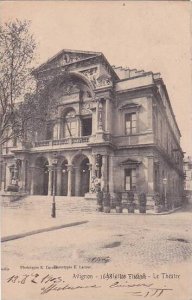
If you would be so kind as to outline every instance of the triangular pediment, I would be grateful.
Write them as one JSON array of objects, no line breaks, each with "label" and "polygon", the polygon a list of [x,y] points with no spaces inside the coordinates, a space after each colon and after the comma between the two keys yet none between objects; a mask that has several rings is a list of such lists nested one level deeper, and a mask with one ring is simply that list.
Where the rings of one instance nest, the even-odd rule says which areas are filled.
[{"label": "triangular pediment", "polygon": [[96,57],[102,54],[101,52],[82,51],[74,50],[63,50],[61,51],[51,58],[45,63],[39,66],[35,71],[40,71],[53,68],[60,67],[72,64],[91,58]]},{"label": "triangular pediment", "polygon": [[51,78],[55,78],[55,76],[65,73],[77,72],[85,76],[92,84],[94,88],[112,87],[113,83],[113,80],[119,80],[119,78],[105,57],[101,52],[82,51],[76,50],[68,50],[64,49],[51,58],[46,62],[34,70],[33,73],[35,76],[40,74],[40,73]]}]

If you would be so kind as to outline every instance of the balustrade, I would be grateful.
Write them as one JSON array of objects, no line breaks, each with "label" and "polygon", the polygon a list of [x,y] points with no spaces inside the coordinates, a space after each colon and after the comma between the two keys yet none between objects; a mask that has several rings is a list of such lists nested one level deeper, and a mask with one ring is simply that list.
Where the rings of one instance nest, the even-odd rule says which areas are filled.
[{"label": "balustrade", "polygon": [[34,143],[34,147],[38,147],[51,146],[59,145],[72,144],[81,143],[85,143],[89,142],[89,136],[85,136],[87,137],[71,137],[58,140],[48,140],[38,141]]}]

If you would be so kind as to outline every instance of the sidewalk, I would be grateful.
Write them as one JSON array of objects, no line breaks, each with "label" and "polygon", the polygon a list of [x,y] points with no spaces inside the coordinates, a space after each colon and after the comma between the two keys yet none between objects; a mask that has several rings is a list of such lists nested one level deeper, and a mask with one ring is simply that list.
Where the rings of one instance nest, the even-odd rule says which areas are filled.
[{"label": "sidewalk", "polygon": [[[46,212],[48,214],[44,214],[41,212],[37,212],[32,210],[30,211],[26,211],[22,209],[15,209],[1,208],[1,234],[2,240],[9,236],[21,235],[25,235],[33,231],[37,233],[50,230],[54,230],[61,226],[66,227],[70,224],[81,222],[88,222],[87,217],[83,214],[73,215],[63,212],[63,216],[60,215],[55,218],[51,218],[51,210],[50,214]],[[70,225],[73,226],[75,225]]]},{"label": "sidewalk", "polygon": [[5,242],[17,239],[23,238],[28,236],[45,232],[52,231],[69,227],[76,226],[87,223],[89,221],[83,221],[79,222],[75,222],[61,225],[57,226],[53,226],[40,229],[30,231],[18,234],[11,235],[2,237],[1,240],[1,242]]}]

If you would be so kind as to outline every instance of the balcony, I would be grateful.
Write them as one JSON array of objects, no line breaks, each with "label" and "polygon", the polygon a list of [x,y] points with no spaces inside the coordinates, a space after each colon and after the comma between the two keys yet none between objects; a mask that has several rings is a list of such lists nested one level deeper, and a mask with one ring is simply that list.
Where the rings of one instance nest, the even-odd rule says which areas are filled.
[{"label": "balcony", "polygon": [[81,137],[73,137],[65,138],[57,140],[46,140],[38,141],[33,143],[33,149],[38,148],[38,150],[52,149],[65,148],[70,148],[75,146],[78,147],[86,146],[89,141],[90,136],[85,136]]}]

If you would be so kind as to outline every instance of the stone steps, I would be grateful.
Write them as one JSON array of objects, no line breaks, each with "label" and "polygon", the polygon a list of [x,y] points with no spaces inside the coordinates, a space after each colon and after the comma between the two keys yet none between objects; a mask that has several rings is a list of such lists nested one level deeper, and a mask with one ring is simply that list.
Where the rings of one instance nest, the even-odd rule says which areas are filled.
[{"label": "stone steps", "polygon": [[[50,211],[52,206],[52,196],[29,196],[24,199],[12,202],[7,202],[7,201],[2,203],[2,206],[8,209],[11,209],[16,210],[22,208],[27,214],[27,211],[43,212]],[[92,200],[86,200],[82,197],[75,197],[67,198],[69,197],[56,196],[56,208],[57,212],[66,212],[75,213],[73,212],[80,213],[90,213],[96,210],[96,201]]]}]

